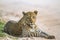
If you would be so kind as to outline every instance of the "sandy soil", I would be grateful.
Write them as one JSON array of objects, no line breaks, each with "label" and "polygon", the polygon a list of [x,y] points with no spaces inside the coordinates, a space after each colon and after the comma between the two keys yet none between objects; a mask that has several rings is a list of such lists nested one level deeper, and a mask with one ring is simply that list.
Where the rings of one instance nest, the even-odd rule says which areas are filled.
[{"label": "sandy soil", "polygon": [[39,38],[41,37],[37,38],[35,37],[33,38],[16,38],[14,39],[14,37],[11,38],[9,37],[0,38],[0,40],[13,40],[13,39],[16,40],[60,40],[60,13],[59,9],[60,11],[60,6],[56,4],[47,5],[43,6],[45,5],[41,6],[43,5],[30,5],[22,3],[18,3],[14,4],[14,3],[9,4],[7,3],[3,3],[5,4],[0,4],[0,10],[1,12],[0,13],[3,15],[1,16],[7,20],[15,20],[15,21],[19,20],[22,16],[22,11],[31,11],[38,10],[38,13],[36,23],[39,28],[45,32],[47,32],[47,33],[55,36],[57,38],[55,39],[49,39]]},{"label": "sandy soil", "polygon": [[[15,39],[20,40],[60,40],[60,31],[59,33],[60,27],[60,18],[58,13],[56,14],[48,14],[50,15],[40,13],[40,15],[38,12],[36,23],[39,28],[44,31],[48,33],[49,34],[53,35],[57,38],[55,39],[46,39],[38,37],[37,39],[37,37],[31,38],[17,38],[11,37],[13,38],[9,37],[5,37],[4,40],[8,40],[6,39],[11,40]],[[1,38],[0,40],[2,40]]]}]

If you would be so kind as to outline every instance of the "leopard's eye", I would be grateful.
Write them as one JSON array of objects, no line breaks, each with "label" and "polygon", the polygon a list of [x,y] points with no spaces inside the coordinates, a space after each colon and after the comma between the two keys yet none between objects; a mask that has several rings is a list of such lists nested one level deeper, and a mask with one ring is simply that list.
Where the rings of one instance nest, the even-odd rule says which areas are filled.
[{"label": "leopard's eye", "polygon": [[36,18],[34,15],[33,18]]}]

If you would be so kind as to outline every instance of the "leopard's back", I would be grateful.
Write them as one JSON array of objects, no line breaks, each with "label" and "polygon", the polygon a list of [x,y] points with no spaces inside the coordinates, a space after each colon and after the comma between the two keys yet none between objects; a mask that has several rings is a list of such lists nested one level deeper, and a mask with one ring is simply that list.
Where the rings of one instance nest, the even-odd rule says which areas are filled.
[{"label": "leopard's back", "polygon": [[22,32],[19,28],[16,21],[11,20],[7,22],[4,27],[4,32],[5,32],[11,35],[16,36],[21,35],[21,31]]}]

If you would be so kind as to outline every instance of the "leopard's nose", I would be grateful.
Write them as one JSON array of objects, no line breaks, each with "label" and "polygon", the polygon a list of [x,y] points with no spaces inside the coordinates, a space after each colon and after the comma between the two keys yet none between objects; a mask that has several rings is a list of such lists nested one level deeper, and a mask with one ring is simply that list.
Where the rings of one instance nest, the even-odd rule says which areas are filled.
[{"label": "leopard's nose", "polygon": [[33,25],[33,23],[30,23],[30,25]]},{"label": "leopard's nose", "polygon": [[31,22],[32,24],[32,21]]}]

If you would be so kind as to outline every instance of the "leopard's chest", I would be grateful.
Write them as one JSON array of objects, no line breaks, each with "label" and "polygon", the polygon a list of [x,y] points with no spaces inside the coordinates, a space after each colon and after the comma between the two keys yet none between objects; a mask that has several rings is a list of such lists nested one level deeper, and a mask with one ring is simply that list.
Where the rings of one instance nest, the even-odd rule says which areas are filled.
[{"label": "leopard's chest", "polygon": [[22,35],[25,36],[27,36],[31,33],[36,31],[36,29],[33,25],[33,28],[31,28],[26,25],[27,26],[23,27]]}]

